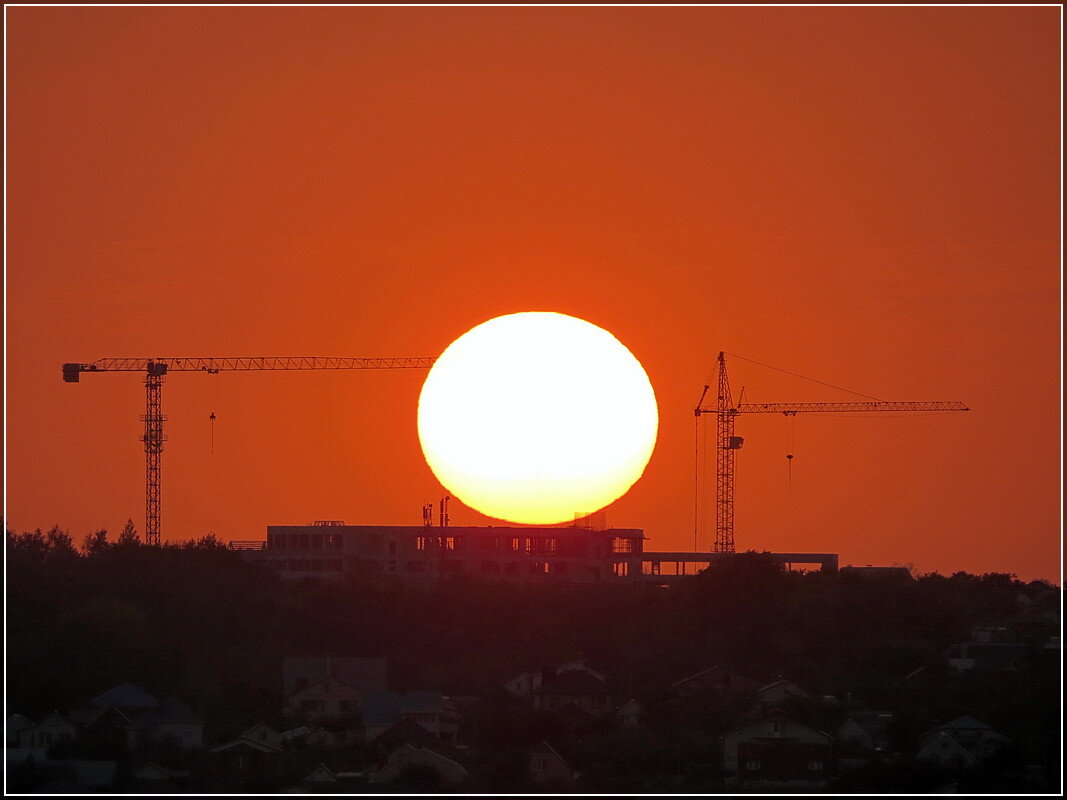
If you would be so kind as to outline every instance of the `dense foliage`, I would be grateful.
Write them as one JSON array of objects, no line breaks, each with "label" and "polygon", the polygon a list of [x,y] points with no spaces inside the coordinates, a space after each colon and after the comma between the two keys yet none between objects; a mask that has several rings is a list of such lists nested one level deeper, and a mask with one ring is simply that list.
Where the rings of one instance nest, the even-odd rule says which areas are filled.
[{"label": "dense foliage", "polygon": [[[33,718],[75,707],[113,685],[129,680],[158,695],[182,697],[207,720],[207,738],[217,742],[278,713],[281,703],[281,661],[287,654],[385,655],[395,688],[426,687],[482,698],[470,736],[485,790],[494,790],[494,774],[511,774],[516,749],[544,737],[556,742],[582,770],[588,791],[685,791],[718,785],[717,742],[735,711],[706,704],[697,708],[669,700],[670,683],[711,666],[726,665],[759,681],[785,676],[815,696],[861,697],[869,707],[893,711],[892,749],[912,754],[931,725],[964,715],[978,717],[1011,738],[1019,764],[1058,765],[1060,702],[1058,658],[1034,657],[1018,672],[963,677],[951,674],[935,656],[975,627],[1015,618],[1046,619],[1059,605],[1058,593],[1004,574],[929,576],[904,581],[835,574],[784,572],[757,554],[742,557],[669,588],[612,585],[526,586],[453,580],[422,590],[370,579],[285,582],[247,563],[213,537],[161,548],[143,547],[131,525],[113,545],[103,532],[87,536],[79,548],[64,530],[8,535],[8,708]],[[563,661],[579,654],[613,677],[619,703],[632,696],[646,707],[645,725],[635,733],[608,724],[577,734],[557,719],[524,709],[501,692],[503,681],[524,670]],[[822,729],[841,724],[831,706],[800,703],[789,713]],[[869,776],[870,786],[922,789],[922,769]]]}]

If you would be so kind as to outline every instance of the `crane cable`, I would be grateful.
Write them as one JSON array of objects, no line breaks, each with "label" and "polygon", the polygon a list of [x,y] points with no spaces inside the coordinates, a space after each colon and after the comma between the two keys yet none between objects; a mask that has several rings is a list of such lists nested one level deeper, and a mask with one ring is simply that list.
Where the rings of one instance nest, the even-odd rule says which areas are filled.
[{"label": "crane cable", "polygon": [[882,399],[858,392],[823,381],[802,375],[771,365],[751,359],[732,353],[726,353],[726,355],[777,371],[841,391],[875,401],[884,402]]},{"label": "crane cable", "polygon": [[214,444],[215,422],[217,418],[215,411],[217,404],[217,380],[218,370],[209,370],[209,404],[211,409],[209,417],[210,429],[210,451],[213,456],[214,453]]},{"label": "crane cable", "polygon": [[792,489],[792,460],[794,456],[794,429],[795,415],[789,414],[785,414],[786,428],[786,454],[787,464],[788,490],[791,495]]}]

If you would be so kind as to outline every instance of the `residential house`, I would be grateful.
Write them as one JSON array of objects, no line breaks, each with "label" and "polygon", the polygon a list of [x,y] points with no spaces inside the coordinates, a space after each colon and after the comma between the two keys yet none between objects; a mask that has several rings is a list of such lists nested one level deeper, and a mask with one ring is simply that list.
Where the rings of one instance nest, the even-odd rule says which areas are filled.
[{"label": "residential house", "polygon": [[992,672],[1015,671],[1022,666],[1031,648],[1026,643],[970,641],[958,643],[949,650],[947,657],[948,664],[958,672],[987,673]]},{"label": "residential house", "polygon": [[818,788],[825,787],[834,771],[833,754],[833,737],[797,722],[777,709],[759,715],[727,732],[723,738],[723,767],[733,781],[747,787],[784,788]]},{"label": "residential house", "polygon": [[411,718],[403,718],[373,738],[373,745],[376,752],[383,756],[387,755],[402,746],[407,744],[417,747],[432,747],[438,743],[436,737],[420,724]]},{"label": "residential house", "polygon": [[411,719],[426,729],[438,739],[453,744],[457,743],[459,716],[457,709],[450,699],[437,690],[412,690],[401,695],[399,708],[401,716],[405,719]]},{"label": "residential house", "polygon": [[527,774],[530,781],[538,785],[547,784],[563,784],[572,782],[575,776],[574,771],[567,762],[547,741],[543,740],[527,750]]},{"label": "residential house", "polygon": [[543,682],[562,672],[571,671],[578,671],[587,673],[601,682],[607,682],[607,676],[603,673],[588,666],[580,654],[576,659],[551,667],[544,667],[539,670],[524,672],[514,677],[505,683],[505,689],[514,696],[523,698],[532,699],[540,688]]},{"label": "residential house", "polygon": [[[331,768],[324,764],[318,764],[301,782],[302,786],[312,791],[334,793],[359,789],[365,785],[365,773],[354,771],[344,771]],[[291,793],[300,793],[302,789],[298,788],[291,789]]]},{"label": "residential house", "polygon": [[959,743],[949,734],[945,732],[931,732],[922,738],[919,751],[916,755],[916,760],[959,769],[972,767],[978,763],[978,758]]},{"label": "residential house", "polygon": [[273,769],[277,763],[282,752],[281,747],[239,737],[211,750],[211,762],[220,773],[237,778],[253,775]]},{"label": "residential house", "polygon": [[241,734],[237,737],[266,744],[277,747],[282,747],[283,743],[283,737],[281,733],[265,722],[261,722]]},{"label": "residential house", "polygon": [[449,697],[436,690],[414,690],[402,694],[390,691],[371,692],[366,695],[361,714],[365,737],[369,741],[374,740],[403,721],[415,722],[436,739],[455,745],[458,739],[459,713]]},{"label": "residential house", "polygon": [[114,706],[108,706],[103,709],[95,708],[72,710],[70,717],[81,726],[80,739],[93,753],[117,759],[121,759],[136,746],[138,737],[131,716],[137,716],[132,710],[130,715]]},{"label": "residential house", "polygon": [[612,695],[605,680],[597,677],[588,670],[569,669],[557,673],[544,680],[533,695],[534,707],[541,710],[556,711],[574,709],[597,716],[610,712],[612,707]]},{"label": "residential house", "polygon": [[309,721],[316,721],[335,718],[355,718],[360,709],[363,691],[332,676],[328,676],[321,681],[301,689],[286,697],[283,712],[286,717],[300,717]]},{"label": "residential house", "polygon": [[921,738],[919,751],[915,757],[919,760],[961,767],[971,766],[986,758],[993,756],[1007,743],[1008,739],[987,724],[965,715],[930,731]]},{"label": "residential house", "polygon": [[125,737],[125,747],[131,749],[153,742],[168,742],[183,749],[195,749],[203,747],[203,721],[181,700],[171,697],[161,700],[127,681],[108,690],[90,700],[92,708],[75,710],[70,715],[83,725],[83,736],[98,740],[113,750],[121,748],[121,739]]},{"label": "residential house", "polygon": [[17,713],[7,714],[5,728],[6,748],[15,748],[19,747],[20,737],[21,732],[30,728],[34,727],[35,723],[23,715]]},{"label": "residential house", "polygon": [[70,720],[56,712],[54,712],[39,722],[30,726],[21,726],[18,735],[18,747],[28,749],[47,748],[59,742],[75,740],[79,730]]},{"label": "residential house", "polygon": [[794,697],[807,698],[811,696],[790,680],[779,679],[756,689],[756,696],[758,704],[768,709],[773,708],[788,698]]},{"label": "residential house", "polygon": [[855,720],[850,718],[836,730],[836,737],[841,747],[855,754],[865,754],[875,751],[874,740],[870,733]]},{"label": "residential house", "polygon": [[721,666],[714,666],[676,681],[672,684],[671,689],[677,694],[684,697],[712,694],[719,697],[725,698],[757,690],[761,686],[758,682],[740,674]]},{"label": "residential house", "polygon": [[145,710],[137,714],[133,714],[131,722],[136,740],[135,745],[147,742],[167,742],[183,749],[197,749],[203,746],[203,721],[184,703],[176,698],[167,698],[161,702],[157,708]]},{"label": "residential house", "polygon": [[371,774],[370,783],[387,784],[400,777],[406,768],[421,767],[432,769],[444,786],[454,786],[466,780],[468,774],[466,769],[457,762],[425,747],[419,748],[405,744],[389,754],[381,768]]},{"label": "residential house", "polygon": [[[848,709],[849,716],[843,726],[845,733],[841,733],[838,738],[843,742],[858,736],[858,744],[876,752],[885,751],[889,748],[888,732],[894,716],[891,712],[871,710],[862,705],[854,705]],[[864,733],[857,734],[857,728]],[[850,721],[853,725],[849,726]]]},{"label": "residential house", "polygon": [[149,761],[131,773],[131,788],[146,794],[172,793],[188,789],[190,772],[170,769]]},{"label": "residential house", "polygon": [[340,682],[363,692],[386,689],[387,659],[374,657],[338,657],[328,656],[315,656],[287,657],[283,659],[283,697],[288,698],[297,693],[314,685],[323,683],[328,678],[333,678]]},{"label": "residential house", "polygon": [[158,708],[160,704],[157,698],[131,683],[125,682],[102,693],[90,701],[91,705],[97,708],[102,709],[112,706],[124,710],[145,710]]},{"label": "residential house", "polygon": [[963,716],[941,726],[937,730],[949,733],[966,748],[983,758],[994,754],[1008,741],[1006,737],[995,730],[989,725],[969,716]]},{"label": "residential house", "polygon": [[390,690],[368,691],[364,696],[360,714],[365,739],[370,742],[395,725],[402,719],[400,711],[400,694]]}]

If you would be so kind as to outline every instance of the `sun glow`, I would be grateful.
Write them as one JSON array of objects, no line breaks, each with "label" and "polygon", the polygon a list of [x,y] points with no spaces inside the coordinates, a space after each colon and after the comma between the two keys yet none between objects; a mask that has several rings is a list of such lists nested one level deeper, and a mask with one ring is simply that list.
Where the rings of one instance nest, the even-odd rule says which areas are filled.
[{"label": "sun glow", "polygon": [[418,411],[418,433],[425,458],[438,480],[461,502],[489,516],[518,523],[553,524],[599,510],[624,495],[643,473],[656,443],[658,413],[654,390],[640,362],[612,334],[584,320],[556,313],[530,312],[497,317],[479,325],[455,340],[437,359],[421,390]]}]

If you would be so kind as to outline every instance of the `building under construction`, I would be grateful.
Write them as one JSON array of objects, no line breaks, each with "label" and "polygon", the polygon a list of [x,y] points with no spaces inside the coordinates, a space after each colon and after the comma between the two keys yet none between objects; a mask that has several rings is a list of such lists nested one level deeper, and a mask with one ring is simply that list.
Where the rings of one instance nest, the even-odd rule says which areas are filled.
[{"label": "building under construction", "polygon": [[362,575],[396,576],[411,581],[433,580],[446,575],[464,575],[513,581],[536,580],[587,582],[640,575],[644,533],[637,529],[594,530],[562,527],[473,527],[361,526],[322,521],[310,525],[269,526],[265,542],[234,542],[248,560],[259,563],[284,577]]},{"label": "building under construction", "polygon": [[[450,575],[512,582],[588,583],[593,582],[667,582],[676,577],[691,574],[732,554],[692,552],[646,552],[644,530],[631,528],[598,530],[575,527],[514,527],[364,526],[322,521],[306,525],[268,526],[266,541],[230,542],[245,558],[288,578],[308,577],[337,578],[345,576],[392,576],[404,582],[427,583]],[[837,570],[837,554],[767,553],[782,565],[815,564],[825,570]]]}]

